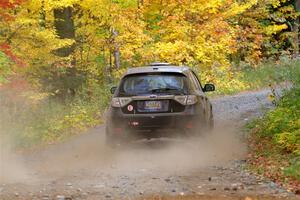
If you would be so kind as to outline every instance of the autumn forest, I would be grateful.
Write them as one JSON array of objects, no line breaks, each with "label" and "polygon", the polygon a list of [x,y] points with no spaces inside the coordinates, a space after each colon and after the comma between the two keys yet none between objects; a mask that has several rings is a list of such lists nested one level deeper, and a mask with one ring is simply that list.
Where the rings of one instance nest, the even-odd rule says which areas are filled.
[{"label": "autumn forest", "polygon": [[68,95],[77,93],[84,86],[87,90],[94,84],[100,85],[110,82],[121,74],[125,68],[137,66],[156,61],[161,61],[192,66],[201,69],[206,75],[206,79],[215,79],[215,73],[221,73],[225,77],[230,77],[234,71],[244,64],[249,64],[254,67],[265,59],[271,59],[278,60],[280,56],[297,57],[299,53],[299,16],[298,12],[300,1],[272,0],[228,1],[219,0],[207,1],[189,1],[157,0],[153,1],[141,0],[101,0],[97,1],[89,0],[0,0],[0,28],[1,70],[0,79],[2,84],[8,81],[11,74],[25,76],[27,81],[45,92],[54,94],[66,99]]}]

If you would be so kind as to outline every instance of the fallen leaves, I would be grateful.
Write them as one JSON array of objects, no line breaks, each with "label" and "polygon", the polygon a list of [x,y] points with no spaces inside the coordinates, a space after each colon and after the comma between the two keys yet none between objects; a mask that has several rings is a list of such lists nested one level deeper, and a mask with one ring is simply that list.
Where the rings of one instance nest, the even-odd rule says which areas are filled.
[{"label": "fallen leaves", "polygon": [[[292,177],[286,176],[284,169],[290,165],[290,164],[287,158],[288,155],[283,154],[281,150],[280,152],[273,143],[271,139],[266,137],[258,137],[255,133],[250,137],[248,143],[251,150],[252,151],[248,154],[248,158],[247,162],[252,170],[258,174],[262,175],[268,178],[273,181],[277,184],[296,194],[300,187],[300,181]],[[255,132],[256,133],[256,129]]]}]

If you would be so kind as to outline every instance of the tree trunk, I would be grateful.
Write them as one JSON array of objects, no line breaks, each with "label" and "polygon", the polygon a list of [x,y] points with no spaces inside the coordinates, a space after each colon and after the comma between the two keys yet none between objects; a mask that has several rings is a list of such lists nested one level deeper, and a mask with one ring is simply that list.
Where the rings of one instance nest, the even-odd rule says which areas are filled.
[{"label": "tree trunk", "polygon": [[42,0],[41,5],[42,3],[40,14],[40,26],[43,28],[47,27],[46,26],[46,15],[45,6],[45,2],[46,1]]},{"label": "tree trunk", "polygon": [[113,39],[114,51],[113,49],[114,61],[114,65],[117,70],[120,69],[120,54],[119,45],[117,41],[116,40],[117,36],[118,38],[118,30],[117,32],[114,28],[112,31]]},{"label": "tree trunk", "polygon": [[[65,7],[67,8],[55,9],[54,12],[54,16],[55,20],[54,25],[58,36],[62,39],[74,39],[75,37],[75,30],[73,18],[72,8],[70,7]],[[74,46],[71,47],[63,48],[57,50],[56,54],[62,57],[66,57],[70,55],[73,51],[74,50]]]},{"label": "tree trunk", "polygon": [[[293,40],[293,46],[294,48],[293,57],[296,58],[299,56],[299,31],[300,17],[298,17],[295,21],[292,29],[294,37]],[[295,8],[297,12],[300,12],[300,0],[296,0],[295,3]]]},{"label": "tree trunk", "polygon": [[[66,66],[72,66],[70,67],[66,67],[66,72],[57,74],[59,75],[54,75],[54,78],[57,83],[57,88],[60,92],[59,97],[66,102],[67,98],[71,97],[72,99],[75,95],[76,88],[79,88],[82,83],[83,79],[83,74],[78,73],[77,69],[75,67],[76,61],[74,57],[70,63],[66,63]],[[73,18],[73,11],[71,7],[66,7],[64,8],[56,9],[52,12],[54,12],[54,25],[57,34],[60,39],[75,39],[75,30]],[[55,50],[55,54],[61,57],[67,57],[71,55],[74,51],[75,45],[65,47]]]},{"label": "tree trunk", "polygon": [[296,58],[299,56],[299,20],[298,18],[295,22],[295,24],[293,26],[293,44],[294,48],[293,57]]},{"label": "tree trunk", "polygon": [[137,4],[139,9],[142,8],[140,7],[144,5],[144,0],[137,0]]}]

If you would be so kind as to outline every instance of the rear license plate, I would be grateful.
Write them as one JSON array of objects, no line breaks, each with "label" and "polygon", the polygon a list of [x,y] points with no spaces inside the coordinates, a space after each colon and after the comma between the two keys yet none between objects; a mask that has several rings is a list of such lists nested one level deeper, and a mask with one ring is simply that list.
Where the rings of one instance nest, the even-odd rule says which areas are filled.
[{"label": "rear license plate", "polygon": [[162,103],[159,101],[145,101],[144,108],[146,110],[161,110],[162,108]]}]

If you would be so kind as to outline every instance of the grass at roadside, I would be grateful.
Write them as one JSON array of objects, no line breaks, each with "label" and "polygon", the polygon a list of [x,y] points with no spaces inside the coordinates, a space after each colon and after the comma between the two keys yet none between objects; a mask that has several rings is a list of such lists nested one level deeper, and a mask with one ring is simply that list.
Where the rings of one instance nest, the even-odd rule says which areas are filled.
[{"label": "grass at roadside", "polygon": [[17,91],[9,90],[9,94],[6,94],[2,91],[0,98],[1,105],[0,106],[1,110],[0,123],[1,127],[0,134],[1,139],[8,138],[10,145],[14,148],[26,148],[45,145],[62,141],[70,137],[83,132],[89,128],[102,123],[102,116],[108,104],[110,96],[108,87],[103,87],[94,89],[95,95],[89,97],[84,94],[79,94],[73,101],[63,103],[47,95],[44,98],[42,94],[36,92],[24,93]]},{"label": "grass at roadside", "polygon": [[277,106],[274,110],[270,111],[261,119],[256,120],[248,125],[251,130],[250,141],[250,147],[252,151],[249,158],[250,167],[258,173],[262,174],[275,181],[287,187],[292,190],[299,192],[300,184],[300,64],[294,66],[293,72],[289,75],[294,87],[290,90],[285,92],[282,98],[277,102]]},{"label": "grass at roadside", "polygon": [[[295,71],[297,66],[300,66],[300,59],[296,60],[292,60],[285,58],[283,58],[276,62],[269,61],[262,63],[255,67],[245,64],[235,69],[228,75],[222,74],[218,74],[218,72],[215,72],[215,76],[214,81],[217,90],[214,94],[220,95],[235,94],[239,92],[255,90],[260,89],[264,87],[268,87],[270,85],[274,85],[285,82],[290,80]],[[206,83],[205,78],[201,77]]]}]

